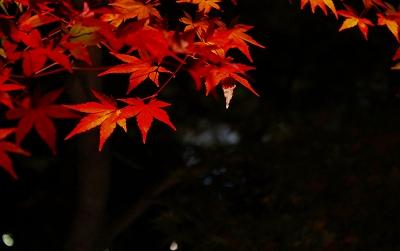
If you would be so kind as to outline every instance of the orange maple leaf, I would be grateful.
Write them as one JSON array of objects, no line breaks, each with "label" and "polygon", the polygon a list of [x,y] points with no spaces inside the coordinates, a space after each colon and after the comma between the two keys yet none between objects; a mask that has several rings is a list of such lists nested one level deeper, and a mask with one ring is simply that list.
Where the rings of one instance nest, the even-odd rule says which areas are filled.
[{"label": "orange maple leaf", "polygon": [[185,17],[180,18],[179,21],[186,25],[184,29],[185,33],[192,30],[196,30],[197,35],[200,39],[201,40],[205,40],[202,36],[202,32],[204,32],[209,28],[212,23],[217,23],[219,22],[217,18],[212,18],[205,16],[199,17],[198,12],[194,20],[193,19],[188,13],[184,11]]},{"label": "orange maple leaf", "polygon": [[147,19],[146,23],[150,22],[149,21],[149,17],[155,17],[162,21],[162,18],[157,9],[153,7],[160,5],[157,3],[151,3],[151,1],[131,0],[118,0],[110,4],[117,10],[120,11],[120,14],[106,14],[101,17],[101,20],[107,22],[111,21],[111,24],[117,27],[125,20],[130,19],[137,17],[138,20],[143,19]]},{"label": "orange maple leaf", "polygon": [[376,5],[383,7],[383,8],[387,8],[387,6],[381,1],[383,0],[363,0],[364,5],[366,10],[368,11],[372,6],[378,6]]},{"label": "orange maple leaf", "polygon": [[345,29],[347,29],[356,26],[357,24],[359,28],[364,36],[367,41],[368,39],[367,35],[368,31],[368,26],[366,25],[374,26],[374,24],[369,20],[365,18],[362,18],[358,16],[356,11],[352,8],[351,7],[344,4],[347,10],[339,10],[337,13],[342,16],[346,17],[346,19],[339,30],[339,32]]},{"label": "orange maple leaf", "polygon": [[139,98],[129,98],[125,99],[117,99],[130,105],[122,109],[122,113],[126,116],[132,117],[137,115],[137,120],[138,126],[142,134],[143,143],[147,142],[146,141],[148,131],[150,128],[154,118],[155,118],[165,123],[175,130],[176,130],[175,126],[171,122],[168,115],[165,111],[160,108],[168,106],[171,104],[162,101],[158,101],[155,99],[150,100],[148,104],[146,104]]},{"label": "orange maple leaf", "polygon": [[245,33],[250,29],[254,27],[253,26],[242,24],[235,24],[232,28],[228,29],[224,23],[220,22],[218,24],[222,24],[221,28],[216,30],[216,33],[206,42],[220,46],[225,52],[231,48],[238,48],[242,53],[246,55],[248,59],[252,62],[252,58],[251,58],[248,45],[245,43],[247,42],[262,48],[266,48],[264,46],[255,41],[252,37]]},{"label": "orange maple leaf", "polygon": [[[400,59],[400,46],[396,51],[395,56],[394,54],[393,60],[397,60]],[[398,62],[395,66],[391,67],[392,70],[400,70],[400,62]],[[399,95],[398,93],[397,95]]]},{"label": "orange maple leaf", "polygon": [[64,89],[62,88],[48,93],[41,97],[39,89],[37,88],[33,99],[29,96],[25,97],[21,102],[17,103],[19,107],[6,111],[6,118],[11,120],[14,119],[20,119],[16,129],[16,142],[18,146],[33,126],[39,135],[50,148],[53,154],[56,155],[56,130],[53,123],[50,118],[73,118],[80,117],[60,105],[50,104],[57,99]]},{"label": "orange maple leaf", "polygon": [[202,10],[205,14],[210,12],[212,8],[214,8],[218,10],[220,10],[220,8],[218,4],[216,4],[222,1],[220,0],[178,0],[177,3],[183,3],[185,2],[194,4],[198,4],[198,12],[202,12]]},{"label": "orange maple leaf", "polygon": [[386,17],[379,13],[377,13],[378,19],[378,25],[386,25],[388,28],[392,33],[394,35],[398,42],[400,42],[398,32],[399,34],[399,26],[396,20],[399,17]]},{"label": "orange maple leaf", "polygon": [[168,43],[166,39],[164,31],[159,30],[145,24],[145,20],[141,20],[134,22],[130,23],[125,27],[119,31],[119,40],[125,44],[132,47],[129,51],[129,53],[137,49],[141,49],[146,51],[153,56],[157,58],[157,62],[161,63],[163,57],[167,56],[171,56],[179,61],[182,60],[169,50]]},{"label": "orange maple leaf", "polygon": [[386,2],[387,8],[386,12],[385,10],[385,15],[380,14],[382,13],[377,13],[378,19],[378,25],[386,25],[388,28],[392,33],[394,35],[398,42],[400,42],[399,37],[399,28],[400,18],[399,14],[396,10],[391,4],[387,3]]},{"label": "orange maple leaf", "polygon": [[120,109],[118,109],[116,101],[113,97],[109,97],[92,89],[91,90],[94,95],[101,103],[93,102],[87,102],[82,104],[74,105],[63,105],[64,107],[81,112],[88,113],[90,114],[83,118],[82,119],[69,135],[66,136],[65,140],[66,140],[77,134],[84,132],[100,125],[100,137],[99,150],[100,152],[105,142],[109,137],[112,133],[117,125],[124,129],[125,132],[127,132],[126,123],[126,118],[127,118],[126,114],[122,114]]},{"label": "orange maple leaf", "polygon": [[98,76],[102,76],[106,74],[115,73],[132,73],[130,77],[129,86],[127,91],[127,95],[129,93],[142,82],[148,78],[158,86],[159,86],[158,78],[160,72],[171,72],[160,66],[153,66],[152,61],[144,50],[140,50],[141,59],[134,56],[124,54],[110,53],[112,54],[121,60],[128,64],[123,64],[115,66],[99,74]]},{"label": "orange maple leaf", "polygon": [[226,78],[231,77],[235,80],[240,83],[251,91],[256,95],[259,96],[257,92],[254,90],[246,79],[237,74],[241,74],[247,76],[245,72],[249,70],[256,69],[253,67],[238,63],[232,63],[232,58],[228,57],[219,65],[221,66],[215,66],[207,65],[203,68],[203,72],[206,80],[205,83],[208,96],[209,91],[221,82],[225,80]]},{"label": "orange maple leaf", "polygon": [[0,131],[0,167],[4,168],[14,179],[17,179],[17,175],[14,170],[12,166],[12,162],[8,155],[5,153],[8,152],[17,153],[22,154],[30,157],[30,153],[20,148],[20,147],[13,143],[5,141],[1,141],[16,130],[15,128],[1,128]]},{"label": "orange maple leaf", "polygon": [[196,87],[201,85],[201,77],[205,78],[206,94],[207,96],[210,91],[220,83],[222,83],[222,87],[226,98],[226,107],[228,108],[231,99],[233,95],[233,89],[236,87],[235,82],[239,82],[240,83],[251,91],[256,95],[259,96],[257,92],[253,89],[248,81],[244,78],[239,75],[247,76],[246,71],[256,69],[253,67],[242,64],[236,63],[232,63],[232,58],[228,57],[221,62],[217,65],[212,65],[208,64],[195,66],[193,69],[189,70],[189,72],[193,78],[196,83]]},{"label": "orange maple leaf", "polygon": [[309,2],[310,2],[311,8],[313,13],[315,13],[316,6],[318,6],[322,9],[326,16],[328,14],[325,6],[328,6],[329,10],[330,8],[335,15],[337,19],[338,17],[337,12],[334,4],[332,0],[301,0],[301,9],[303,9],[305,5]]}]

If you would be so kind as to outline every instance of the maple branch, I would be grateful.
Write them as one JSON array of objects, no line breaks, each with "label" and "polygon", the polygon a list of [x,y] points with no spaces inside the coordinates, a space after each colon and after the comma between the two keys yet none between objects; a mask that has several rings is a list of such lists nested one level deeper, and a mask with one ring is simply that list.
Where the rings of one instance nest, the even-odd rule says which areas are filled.
[{"label": "maple branch", "polygon": [[41,73],[54,66],[58,65],[58,63],[53,63],[49,65],[45,67],[44,67],[35,73],[34,75],[40,74]]},{"label": "maple branch", "polygon": [[381,14],[382,14],[382,11],[375,5],[373,5],[374,9],[375,7],[377,11]]},{"label": "maple branch", "polygon": [[[8,76],[15,78],[36,78],[45,76],[60,72],[66,70],[68,70],[64,68],[58,68],[44,73],[40,73],[30,76],[29,77],[24,75],[18,74],[11,74]],[[76,66],[72,66],[73,71],[74,70],[91,71],[89,70],[98,71],[103,71],[108,69],[112,67],[108,66],[100,67],[88,67]],[[41,72],[44,71],[45,68],[47,69],[51,67],[51,66],[58,65],[58,63],[54,63],[50,65],[44,68],[37,72]]]},{"label": "maple branch", "polygon": [[104,42],[101,42],[102,45],[106,47],[109,51],[114,51],[111,47]]},{"label": "maple branch", "polygon": [[113,66],[99,66],[101,67],[93,66],[72,66],[73,71],[74,70],[89,71],[104,71],[109,69]]},{"label": "maple branch", "polygon": [[16,8],[13,22],[16,24],[17,23],[16,20],[19,8],[20,8],[20,4],[22,3],[18,3],[17,6],[17,8]]},{"label": "maple branch", "polygon": [[8,76],[15,78],[36,78],[45,76],[49,75],[66,70],[65,68],[59,68],[48,72],[37,74],[31,76],[27,76],[19,74],[11,74]]},{"label": "maple branch", "polygon": [[46,37],[49,38],[61,32],[61,28],[57,28],[57,29],[52,30],[54,31],[49,32],[48,36]]},{"label": "maple branch", "polygon": [[[50,12],[45,13],[53,17],[58,18],[59,18],[59,17]],[[66,24],[70,23],[62,18],[59,19]]]},{"label": "maple branch", "polygon": [[14,84],[16,84],[20,85],[22,84],[17,81],[11,78],[8,78],[6,79]]},{"label": "maple branch", "polygon": [[175,78],[176,74],[181,68],[185,63],[186,59],[190,56],[188,55],[185,56],[185,57],[179,65],[171,75],[166,81],[157,91],[157,92],[152,95],[149,96],[142,99],[143,100],[151,99],[152,98],[156,97],[167,84],[174,78]]}]

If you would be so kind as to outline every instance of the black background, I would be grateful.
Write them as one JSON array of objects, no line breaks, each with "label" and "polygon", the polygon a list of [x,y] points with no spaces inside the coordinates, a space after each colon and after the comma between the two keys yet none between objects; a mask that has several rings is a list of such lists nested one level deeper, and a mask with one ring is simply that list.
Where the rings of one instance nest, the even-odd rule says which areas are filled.
[{"label": "black background", "polygon": [[[118,128],[106,142],[108,148],[101,153],[111,157],[109,197],[107,207],[107,222],[111,224],[142,198],[148,198],[152,191],[175,174],[179,176],[179,182],[164,189],[136,220],[115,237],[108,247],[110,251],[135,250],[168,250],[171,242],[176,239],[180,250],[400,250],[399,198],[400,188],[400,115],[400,103],[396,95],[399,91],[399,73],[389,69],[396,63],[391,60],[399,44],[386,27],[370,27],[367,42],[357,27],[338,32],[344,18],[337,20],[331,12],[326,17],[319,7],[313,15],[308,4],[301,11],[299,1],[240,1],[236,7],[229,0],[222,3],[223,13],[213,10],[209,15],[220,16],[227,23],[237,15],[241,15],[239,22],[255,26],[248,33],[267,48],[263,49],[249,45],[254,64],[236,50],[230,52],[237,62],[254,66],[258,69],[248,73],[254,80],[251,85],[261,96],[256,96],[238,83],[230,107],[226,110],[222,90],[217,88],[218,97],[205,96],[205,90],[196,93],[194,84],[187,74],[181,73],[161,92],[159,99],[173,104],[166,109],[177,132],[156,120],[149,131],[147,143],[143,146],[140,133],[134,120],[128,121],[128,135]],[[31,152],[33,157],[12,156],[19,180],[15,181],[4,171],[0,171],[1,200],[0,232],[14,234],[15,247],[3,246],[4,250],[61,250],[68,239],[76,209],[79,178],[77,167],[77,135],[67,141],[62,140],[73,128],[77,121],[54,120],[58,130],[57,156],[52,156],[48,148],[33,130],[23,142],[23,148]],[[103,93],[123,98],[128,76],[107,76]],[[186,4],[176,5],[170,2],[159,11],[163,14],[168,13],[172,27],[184,9],[193,15],[196,7]],[[150,82],[137,89],[138,93],[151,93],[156,88]],[[42,81],[41,85],[52,85],[50,78]],[[375,21],[374,10],[366,15]],[[58,102],[69,102],[66,94]],[[113,58],[105,56],[105,65]],[[337,2],[337,9],[345,9]],[[353,6],[362,8],[358,2]]]}]

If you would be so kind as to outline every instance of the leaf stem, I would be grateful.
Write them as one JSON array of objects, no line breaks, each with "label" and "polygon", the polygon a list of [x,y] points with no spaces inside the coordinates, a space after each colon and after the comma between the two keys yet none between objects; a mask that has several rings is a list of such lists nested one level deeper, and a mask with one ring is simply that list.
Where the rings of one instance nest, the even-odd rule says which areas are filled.
[{"label": "leaf stem", "polygon": [[109,69],[113,67],[111,66],[103,66],[99,67],[93,66],[72,66],[72,69],[75,70],[90,71],[88,70],[97,71],[104,71]]},{"label": "leaf stem", "polygon": [[53,63],[41,69],[35,73],[35,75],[39,74],[54,66],[58,65],[58,63]]},{"label": "leaf stem", "polygon": [[[29,77],[24,75],[16,74],[11,74],[8,76],[15,78],[36,78],[45,76],[49,75],[66,70],[65,68],[58,68],[47,72],[41,73],[42,72],[46,69],[45,68],[47,69],[53,66],[53,65],[57,65],[57,63],[54,63],[44,68],[39,71],[34,75]],[[94,70],[102,71],[111,68],[110,66],[98,67],[88,67],[76,66],[72,66],[72,69],[75,70],[81,70],[85,71]]]},{"label": "leaf stem", "polygon": [[152,95],[149,96],[142,99],[143,100],[145,100],[150,99],[155,97],[160,93],[162,89],[164,89],[167,84],[176,76],[176,74],[185,63],[186,59],[190,56],[188,55],[185,56],[185,57],[179,65],[167,80],[157,91],[157,92]]}]

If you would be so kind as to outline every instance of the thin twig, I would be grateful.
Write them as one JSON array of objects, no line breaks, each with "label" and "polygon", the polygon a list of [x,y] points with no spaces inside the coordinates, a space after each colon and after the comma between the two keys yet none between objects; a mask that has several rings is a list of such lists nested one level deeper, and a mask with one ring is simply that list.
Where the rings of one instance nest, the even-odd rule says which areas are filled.
[{"label": "thin twig", "polygon": [[156,97],[167,84],[175,77],[177,72],[178,72],[185,62],[189,55],[186,55],[185,57],[180,64],[175,70],[165,83],[159,88],[155,94],[149,96],[142,99],[143,100],[150,99]]}]

